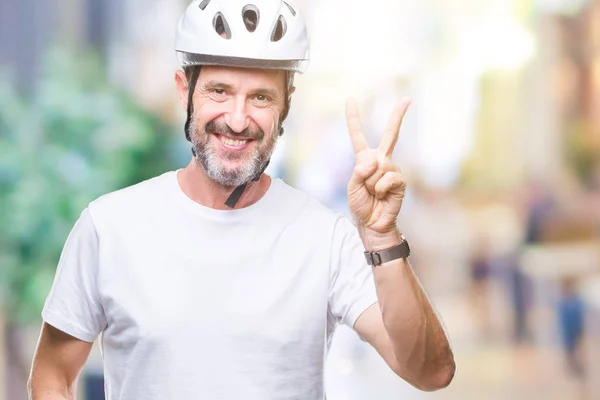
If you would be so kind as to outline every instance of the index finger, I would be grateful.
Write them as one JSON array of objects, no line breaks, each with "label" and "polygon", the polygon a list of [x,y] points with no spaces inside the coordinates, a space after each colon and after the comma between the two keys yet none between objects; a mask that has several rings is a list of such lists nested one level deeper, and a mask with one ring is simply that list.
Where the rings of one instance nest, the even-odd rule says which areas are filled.
[{"label": "index finger", "polygon": [[410,98],[403,98],[395,107],[390,118],[389,122],[381,142],[379,146],[379,150],[384,153],[386,157],[391,157],[397,142],[402,122],[405,115],[411,102]]},{"label": "index finger", "polygon": [[369,148],[369,147],[364,134],[358,113],[358,109],[355,99],[349,98],[346,103],[346,116],[347,124],[350,136],[355,153],[356,154],[364,150]]}]

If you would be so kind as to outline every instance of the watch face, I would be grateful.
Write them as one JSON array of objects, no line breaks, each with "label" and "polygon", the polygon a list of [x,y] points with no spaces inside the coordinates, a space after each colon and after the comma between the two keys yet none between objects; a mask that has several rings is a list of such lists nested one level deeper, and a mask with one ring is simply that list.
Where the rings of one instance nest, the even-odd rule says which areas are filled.
[{"label": "watch face", "polygon": [[364,254],[368,265],[373,265],[373,259],[371,253],[365,251],[365,253]]},{"label": "watch face", "polygon": [[409,244],[404,235],[401,235],[401,238],[404,243],[406,247],[407,252],[407,256],[409,256],[411,251],[410,248]]}]

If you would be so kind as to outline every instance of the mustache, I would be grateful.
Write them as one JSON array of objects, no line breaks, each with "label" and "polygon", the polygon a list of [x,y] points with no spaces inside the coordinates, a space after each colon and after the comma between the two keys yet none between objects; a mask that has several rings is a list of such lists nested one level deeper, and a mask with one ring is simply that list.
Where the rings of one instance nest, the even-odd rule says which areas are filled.
[{"label": "mustache", "polygon": [[263,139],[265,135],[263,130],[257,126],[250,126],[240,132],[236,132],[231,129],[227,124],[214,120],[207,123],[205,127],[205,133],[213,133],[235,137],[239,137],[250,138],[255,140],[259,140]]}]

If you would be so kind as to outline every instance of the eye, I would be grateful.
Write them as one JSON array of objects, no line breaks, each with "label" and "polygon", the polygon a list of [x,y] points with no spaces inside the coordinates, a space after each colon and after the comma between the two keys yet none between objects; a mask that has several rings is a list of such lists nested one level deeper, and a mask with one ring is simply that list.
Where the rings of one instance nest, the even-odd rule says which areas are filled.
[{"label": "eye", "polygon": [[207,90],[208,94],[212,100],[220,102],[227,100],[228,96],[228,92],[227,89],[221,88],[211,88]]},{"label": "eye", "polygon": [[228,90],[228,88],[211,86],[203,87],[203,95],[209,99],[214,102],[221,103],[225,102],[229,100],[231,94]]},{"label": "eye", "polygon": [[273,102],[273,100],[270,96],[263,94],[256,94],[254,97],[254,101],[262,105],[266,105]]}]

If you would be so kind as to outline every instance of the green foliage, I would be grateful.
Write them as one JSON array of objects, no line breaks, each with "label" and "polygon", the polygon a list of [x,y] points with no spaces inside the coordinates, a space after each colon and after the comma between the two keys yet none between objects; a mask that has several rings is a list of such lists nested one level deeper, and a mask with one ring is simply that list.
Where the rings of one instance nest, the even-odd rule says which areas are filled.
[{"label": "green foliage", "polygon": [[61,50],[52,50],[44,64],[46,68],[36,82],[35,94],[29,99],[20,98],[0,76],[0,292],[0,303],[8,312],[8,318],[14,322],[27,322],[37,318],[49,289],[64,242],[76,219],[89,202],[103,194],[138,182],[174,168],[174,162],[171,158],[172,139],[171,128],[137,105],[128,94],[110,85],[105,78],[101,61],[92,54],[74,54]]}]

